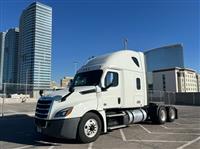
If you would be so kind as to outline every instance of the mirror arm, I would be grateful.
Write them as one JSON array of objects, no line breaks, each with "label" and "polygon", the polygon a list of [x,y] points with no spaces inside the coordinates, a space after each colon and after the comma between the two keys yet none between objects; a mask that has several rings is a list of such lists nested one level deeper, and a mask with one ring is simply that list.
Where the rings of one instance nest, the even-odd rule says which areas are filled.
[{"label": "mirror arm", "polygon": [[107,91],[107,89],[111,87],[113,84],[114,83],[110,83],[109,85],[104,88],[103,86],[101,89],[103,91]]},{"label": "mirror arm", "polygon": [[106,88],[102,87],[101,88],[102,91],[107,91],[107,88],[105,87]]}]

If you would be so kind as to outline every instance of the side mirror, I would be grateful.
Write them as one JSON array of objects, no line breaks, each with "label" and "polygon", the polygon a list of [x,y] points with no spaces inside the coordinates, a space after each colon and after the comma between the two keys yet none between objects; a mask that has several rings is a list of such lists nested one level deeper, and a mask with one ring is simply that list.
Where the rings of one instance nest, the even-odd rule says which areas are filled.
[{"label": "side mirror", "polygon": [[71,86],[73,82],[73,79],[70,79],[68,85],[69,86]]},{"label": "side mirror", "polygon": [[70,93],[74,92],[74,87],[71,85],[69,88],[69,92],[72,92]]},{"label": "side mirror", "polygon": [[111,87],[112,85],[113,87],[113,83],[112,82],[104,88],[102,88],[102,91],[107,91],[107,89]]},{"label": "side mirror", "polygon": [[73,81],[73,79],[70,79],[70,81],[68,85],[69,87],[68,91],[70,92],[74,92]]},{"label": "side mirror", "polygon": [[39,94],[42,98],[44,91],[42,90],[40,90],[39,93]]}]

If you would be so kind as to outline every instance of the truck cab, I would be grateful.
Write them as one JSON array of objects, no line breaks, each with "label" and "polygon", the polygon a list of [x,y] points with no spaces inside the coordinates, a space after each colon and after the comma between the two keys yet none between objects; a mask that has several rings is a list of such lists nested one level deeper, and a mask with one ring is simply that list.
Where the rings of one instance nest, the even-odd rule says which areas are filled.
[{"label": "truck cab", "polygon": [[177,110],[173,107],[168,107],[164,105],[150,104],[147,103],[147,97],[146,74],[144,53],[140,52],[137,52],[129,50],[123,50],[100,56],[91,59],[78,70],[71,84],[68,88],[62,90],[56,91],[42,95],[38,101],[35,116],[35,120],[37,131],[43,134],[59,138],[77,139],[80,141],[85,143],[95,141],[101,133],[105,133],[109,130],[125,127],[131,124],[147,120],[149,118],[153,121],[162,124],[168,121],[173,121],[177,116]]}]

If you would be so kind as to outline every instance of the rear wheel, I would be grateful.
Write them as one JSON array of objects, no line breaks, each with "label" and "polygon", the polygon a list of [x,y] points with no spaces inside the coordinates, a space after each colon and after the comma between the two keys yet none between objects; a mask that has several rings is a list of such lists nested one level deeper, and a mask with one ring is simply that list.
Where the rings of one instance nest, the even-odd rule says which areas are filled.
[{"label": "rear wheel", "polygon": [[157,122],[159,124],[164,124],[166,122],[167,118],[167,113],[165,107],[161,106],[158,111]]},{"label": "rear wheel", "polygon": [[176,116],[176,112],[174,107],[168,107],[167,110],[167,121],[169,122],[173,122],[175,120]]},{"label": "rear wheel", "polygon": [[158,105],[151,103],[148,110],[148,113],[151,121],[156,124],[164,124],[166,122],[167,118],[167,114],[165,106],[159,105]]},{"label": "rear wheel", "polygon": [[87,143],[95,141],[98,137],[100,135],[102,126],[101,127],[101,122],[100,118],[95,114],[93,113],[88,113],[84,115],[80,122],[78,130],[78,136],[77,136],[80,142]]}]

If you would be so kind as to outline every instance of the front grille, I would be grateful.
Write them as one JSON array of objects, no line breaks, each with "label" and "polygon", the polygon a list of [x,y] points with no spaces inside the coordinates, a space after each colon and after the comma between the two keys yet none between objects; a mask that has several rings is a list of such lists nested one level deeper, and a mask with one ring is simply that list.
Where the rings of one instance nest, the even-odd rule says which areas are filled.
[{"label": "front grille", "polygon": [[52,103],[52,100],[48,100],[46,99],[44,100],[38,100],[37,107],[36,105],[36,110],[35,117],[38,118],[46,119],[48,116],[49,110]]}]

